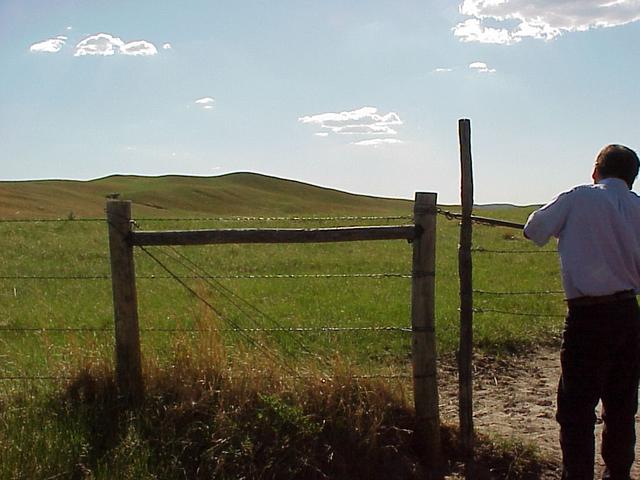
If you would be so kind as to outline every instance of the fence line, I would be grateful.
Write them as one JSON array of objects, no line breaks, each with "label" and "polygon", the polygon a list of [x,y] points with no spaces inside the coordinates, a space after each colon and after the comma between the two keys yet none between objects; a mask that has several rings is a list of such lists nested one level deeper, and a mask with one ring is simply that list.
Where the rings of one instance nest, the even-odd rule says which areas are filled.
[{"label": "fence line", "polygon": [[484,314],[489,313],[502,314],[507,315],[528,317],[549,318],[565,318],[565,315],[555,314],[531,313],[518,312],[496,309],[474,308],[474,313]]},{"label": "fence line", "polygon": [[[294,222],[331,221],[345,221],[398,220],[411,220],[413,217],[409,215],[397,215],[395,216],[324,216],[320,217],[308,216],[310,217],[298,216],[265,217],[259,216],[203,217],[190,217],[182,218],[178,217],[168,218],[137,218],[134,222],[171,222],[188,221],[192,222],[199,221],[238,222],[263,222],[286,221]],[[98,222],[105,223],[105,218],[79,218],[67,219],[63,218],[49,219],[42,218],[38,219],[8,219],[0,219],[0,223],[62,223],[85,222]]]},{"label": "fence line", "polygon": [[[271,324],[276,328],[280,329],[284,328],[276,319],[268,315],[263,311],[214,279],[209,278],[205,279],[206,283],[224,297],[242,313],[246,316],[259,328],[259,323],[252,315],[247,312],[237,303],[236,299]],[[173,254],[177,256],[178,258],[172,256],[161,250],[165,255],[197,275],[209,275],[205,269],[194,262],[185,255],[179,252],[172,245],[169,248]],[[312,354],[305,344],[297,337],[291,336],[298,345],[308,354]],[[143,251],[149,252],[143,247],[141,247]]]},{"label": "fence line", "polygon": [[483,253],[506,254],[558,254],[557,250],[498,250],[488,249],[481,247],[471,248],[471,252],[478,253]]},{"label": "fence line", "polygon": [[[35,375],[33,376],[0,376],[0,381],[41,381],[64,380],[72,380],[77,377],[69,376],[41,376]],[[349,379],[361,380],[380,379],[411,379],[413,375],[405,374],[360,374],[356,375],[349,375]],[[291,378],[299,380],[313,379],[317,379],[318,375],[291,375]],[[258,375],[244,375],[241,377],[235,377],[233,376],[227,377],[231,380],[238,378],[244,379],[259,378],[264,378],[264,376]],[[330,375],[323,374],[322,377],[329,380],[336,378]]]},{"label": "fence line", "polygon": [[[276,327],[266,328],[262,327],[248,328],[193,328],[154,327],[140,328],[140,332],[214,332],[311,332],[346,333],[377,332],[393,332],[412,333],[411,329],[406,327],[390,326],[359,327],[343,326],[328,326],[306,327],[296,326],[298,327]],[[0,332],[33,332],[37,333],[60,332],[113,332],[113,327],[99,328],[95,327],[0,327]]]},{"label": "fence line", "polygon": [[[503,220],[484,217],[473,215],[468,216],[472,222],[485,225],[492,226],[505,227],[519,229],[524,229],[524,224],[519,223],[510,221]],[[450,220],[462,220],[466,214],[461,213],[453,212],[445,210],[438,208],[438,213],[444,216]]]},{"label": "fence line", "polygon": [[550,295],[559,295],[564,294],[564,291],[558,290],[532,291],[489,291],[473,289],[473,293],[498,296],[517,295],[533,295],[537,296]]},{"label": "fence line", "polygon": [[[184,279],[214,279],[218,280],[233,279],[317,279],[340,278],[370,278],[374,279],[387,278],[412,278],[412,275],[408,273],[390,272],[391,273],[364,273],[342,274],[248,274],[226,275],[175,275],[179,278]],[[71,275],[67,276],[53,275],[44,276],[30,275],[0,275],[0,280],[111,280],[111,275]],[[168,275],[151,275],[137,275],[137,279],[149,280],[162,279],[172,279],[175,277]]]},{"label": "fence line", "polygon": [[[231,325],[246,340],[252,345],[262,351],[269,358],[281,364],[292,373],[295,374],[295,372],[286,362],[282,362],[273,351],[251,337],[241,330],[242,327],[233,320],[221,314],[221,312],[181,279],[174,277],[177,282],[203,304],[219,318],[223,321]],[[170,275],[174,273],[161,261],[147,249],[144,247],[140,247],[142,251],[143,251],[150,257],[162,268]]]}]

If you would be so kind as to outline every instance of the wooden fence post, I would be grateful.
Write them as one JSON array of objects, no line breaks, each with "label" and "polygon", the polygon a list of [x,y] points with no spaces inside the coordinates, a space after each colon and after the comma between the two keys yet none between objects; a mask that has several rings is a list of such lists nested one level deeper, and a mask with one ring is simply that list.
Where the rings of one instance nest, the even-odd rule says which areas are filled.
[{"label": "wooden fence post", "polygon": [[462,212],[458,255],[459,265],[460,293],[460,340],[458,360],[459,376],[459,412],[461,447],[465,461],[465,470],[466,478],[473,478],[474,433],[473,420],[473,383],[472,365],[473,343],[473,296],[472,273],[472,213],[474,200],[471,146],[470,120],[462,118],[459,123],[460,158],[461,170],[461,194]]},{"label": "wooden fence post", "polygon": [[131,228],[131,201],[107,200],[107,214],[112,280],[115,328],[116,379],[119,393],[129,404],[138,404],[143,399],[143,384],[141,368],[141,362],[134,261],[133,252],[133,246],[130,240]]},{"label": "wooden fence post", "polygon": [[437,362],[435,332],[435,260],[437,200],[437,193],[416,193],[414,208],[414,222],[422,231],[421,235],[413,241],[412,298],[412,346],[414,398],[417,422],[416,432],[424,442],[426,459],[436,472],[441,468],[441,454],[439,404],[437,381]]}]

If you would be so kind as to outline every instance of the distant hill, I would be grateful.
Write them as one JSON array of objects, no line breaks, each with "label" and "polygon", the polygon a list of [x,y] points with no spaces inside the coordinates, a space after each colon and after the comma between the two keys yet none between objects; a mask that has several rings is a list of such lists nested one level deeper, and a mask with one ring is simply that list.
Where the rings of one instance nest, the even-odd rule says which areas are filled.
[{"label": "distant hill", "polygon": [[347,193],[300,182],[252,173],[235,173],[213,177],[201,177],[172,175],[153,177],[116,175],[89,181],[51,180],[0,182],[0,219],[48,218],[92,218],[104,216],[106,197],[113,193],[120,193],[120,198],[132,200],[134,217],[185,217],[189,216],[324,215],[332,214],[351,215],[380,215],[411,214],[412,202],[405,200],[381,198]]}]

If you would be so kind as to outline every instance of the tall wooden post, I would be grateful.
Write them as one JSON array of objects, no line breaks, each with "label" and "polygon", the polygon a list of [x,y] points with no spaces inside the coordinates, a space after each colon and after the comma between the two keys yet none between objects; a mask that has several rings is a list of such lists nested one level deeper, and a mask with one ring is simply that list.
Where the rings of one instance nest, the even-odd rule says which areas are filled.
[{"label": "tall wooden post", "polygon": [[472,214],[474,198],[473,191],[470,120],[462,118],[459,122],[460,158],[461,170],[461,191],[462,213],[458,256],[459,262],[460,296],[460,340],[458,360],[459,364],[459,413],[461,445],[466,467],[466,478],[473,478],[474,431],[473,422],[473,382],[472,365],[473,341],[473,308],[472,275],[472,257],[471,253],[472,241]]},{"label": "tall wooden post", "polygon": [[108,224],[115,326],[116,377],[119,393],[127,402],[134,404],[139,403],[143,397],[143,384],[141,368],[141,362],[134,261],[133,252],[133,246],[130,240],[131,226],[131,201],[107,200],[107,218]]},{"label": "tall wooden post", "polygon": [[439,407],[437,380],[437,362],[435,332],[435,281],[437,193],[416,193],[414,208],[414,223],[422,229],[422,234],[413,241],[412,302],[412,346],[414,398],[417,422],[416,432],[424,442],[426,459],[436,472],[441,468],[441,453]]}]

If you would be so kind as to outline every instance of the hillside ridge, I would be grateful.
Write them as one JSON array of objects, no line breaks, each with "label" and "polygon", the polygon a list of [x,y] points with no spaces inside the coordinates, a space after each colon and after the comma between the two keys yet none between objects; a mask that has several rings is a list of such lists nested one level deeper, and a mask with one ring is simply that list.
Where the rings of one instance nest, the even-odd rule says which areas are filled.
[{"label": "hillside ridge", "polygon": [[7,219],[40,218],[74,218],[103,217],[106,196],[119,192],[120,198],[132,200],[134,215],[140,217],[176,217],[218,215],[263,215],[338,214],[361,215],[410,214],[412,201],[408,200],[378,197],[347,192],[290,179],[286,179],[253,172],[234,172],[216,176],[195,176],[175,174],[151,176],[115,174],[91,180],[71,180],[59,179],[0,181],[0,218]]}]

